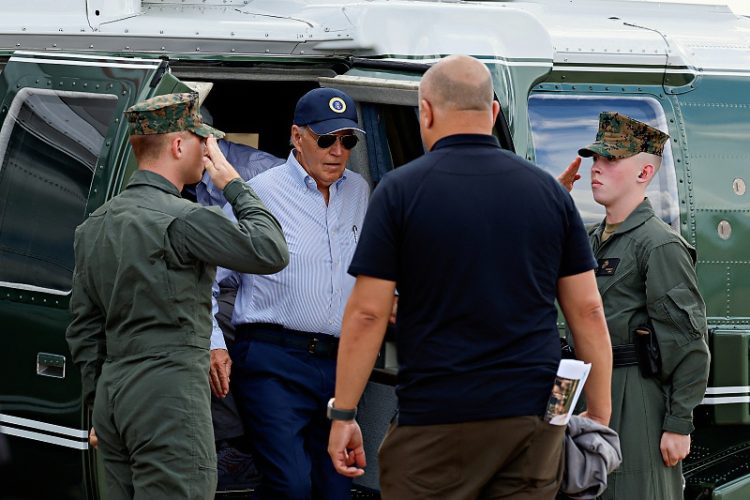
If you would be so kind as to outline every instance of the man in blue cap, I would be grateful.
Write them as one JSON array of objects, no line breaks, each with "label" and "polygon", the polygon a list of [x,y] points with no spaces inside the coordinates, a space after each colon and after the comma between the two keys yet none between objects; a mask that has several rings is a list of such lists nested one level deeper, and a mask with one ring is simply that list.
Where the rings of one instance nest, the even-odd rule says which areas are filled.
[{"label": "man in blue cap", "polygon": [[355,103],[348,95],[337,90],[317,88],[302,96],[297,104],[291,129],[292,150],[286,163],[254,177],[248,183],[279,221],[290,249],[290,263],[286,271],[266,276],[243,274],[219,268],[216,283],[233,279],[239,286],[232,318],[236,331],[235,344],[229,347],[230,361],[220,329],[215,325],[212,339],[213,359],[224,357],[223,370],[213,370],[211,385],[217,393],[232,375],[232,390],[256,454],[263,481],[259,492],[262,498],[306,499],[311,498],[340,499],[351,497],[351,479],[336,474],[326,452],[330,423],[326,417],[326,406],[334,391],[336,355],[343,311],[355,280],[346,271],[354,252],[369,197],[369,186],[363,177],[345,168],[358,139],[354,131],[364,132],[358,127]]}]

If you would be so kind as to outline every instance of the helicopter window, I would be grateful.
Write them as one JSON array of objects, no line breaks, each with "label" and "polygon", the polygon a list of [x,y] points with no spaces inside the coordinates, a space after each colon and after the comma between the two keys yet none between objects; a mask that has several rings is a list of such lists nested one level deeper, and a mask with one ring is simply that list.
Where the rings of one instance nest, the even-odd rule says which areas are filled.
[{"label": "helicopter window", "polygon": [[419,130],[417,108],[408,106],[367,103],[361,103],[361,110],[362,123],[367,133],[366,139],[369,168],[369,176],[375,186],[387,172],[421,156],[424,152]]},{"label": "helicopter window", "polygon": [[[540,93],[532,94],[529,100],[529,116],[535,153],[536,164],[556,177],[563,171],[576,156],[578,149],[593,142],[598,128],[598,116],[601,111],[617,111],[663,130],[668,130],[664,112],[658,101],[648,96],[626,97],[567,95]],[[661,167],[648,188],[647,193],[655,211],[664,221],[677,229],[679,225],[679,210],[676,177],[670,143],[667,142]],[[590,187],[590,160],[584,159],[579,173],[583,176],[575,185],[571,192],[585,224],[600,222],[605,216],[604,208],[594,201]]]},{"label": "helicopter window", "polygon": [[13,100],[0,133],[0,285],[65,295],[70,289],[74,264],[73,239],[75,227],[83,221],[94,170],[117,105],[117,97],[110,95],[56,91],[44,89],[25,88],[20,90]]}]

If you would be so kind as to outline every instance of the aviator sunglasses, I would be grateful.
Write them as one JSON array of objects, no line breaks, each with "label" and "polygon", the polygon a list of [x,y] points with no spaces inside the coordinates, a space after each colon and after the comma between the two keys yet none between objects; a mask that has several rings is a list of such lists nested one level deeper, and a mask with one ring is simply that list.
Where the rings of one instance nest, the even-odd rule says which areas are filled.
[{"label": "aviator sunglasses", "polygon": [[345,150],[352,150],[358,143],[358,137],[352,134],[339,136],[334,134],[326,134],[318,135],[308,127],[308,130],[316,139],[318,147],[322,149],[327,149],[334,145],[334,144],[338,139]]}]

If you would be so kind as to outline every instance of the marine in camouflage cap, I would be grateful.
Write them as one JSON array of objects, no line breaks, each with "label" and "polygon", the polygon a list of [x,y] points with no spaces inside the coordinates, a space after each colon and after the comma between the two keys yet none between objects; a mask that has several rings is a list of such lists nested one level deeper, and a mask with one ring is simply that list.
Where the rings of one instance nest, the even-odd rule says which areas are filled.
[{"label": "marine in camouflage cap", "polygon": [[669,136],[663,132],[642,122],[633,119],[625,115],[614,112],[601,112],[599,118],[599,127],[596,137],[595,142],[583,148],[579,149],[578,154],[583,157],[590,157],[595,154],[611,160],[627,158],[643,152],[663,156],[664,145]]},{"label": "marine in camouflage cap", "polygon": [[198,93],[175,93],[155,97],[142,101],[129,108],[126,113],[130,128],[130,135],[143,135],[160,134],[183,131],[190,131],[202,137],[213,135],[217,138],[222,138],[225,134],[221,131],[204,124],[199,113]]}]

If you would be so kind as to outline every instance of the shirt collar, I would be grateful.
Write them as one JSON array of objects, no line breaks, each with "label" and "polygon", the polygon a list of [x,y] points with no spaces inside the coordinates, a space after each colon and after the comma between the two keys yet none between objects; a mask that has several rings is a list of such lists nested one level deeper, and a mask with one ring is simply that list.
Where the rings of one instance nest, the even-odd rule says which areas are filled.
[{"label": "shirt collar", "polygon": [[[307,172],[295,157],[295,151],[293,148],[287,160],[286,165],[292,177],[301,185],[310,189],[317,190],[317,185],[315,181]],[[333,184],[339,189],[341,184],[347,177],[348,169],[345,169],[341,177]]]},{"label": "shirt collar", "polygon": [[[612,235],[621,234],[636,228],[640,226],[652,217],[655,217],[655,214],[648,198],[645,198],[628,216],[619,226]],[[601,233],[606,225],[606,217],[601,224],[598,232]]]},{"label": "shirt collar", "polygon": [[151,186],[178,197],[182,197],[177,187],[164,177],[154,172],[146,170],[138,170],[132,175],[131,179],[126,187],[126,189],[136,186],[144,185]]},{"label": "shirt collar", "polygon": [[444,137],[437,141],[432,147],[431,151],[459,145],[473,145],[498,147],[501,147],[496,137],[486,134],[457,134]]}]

